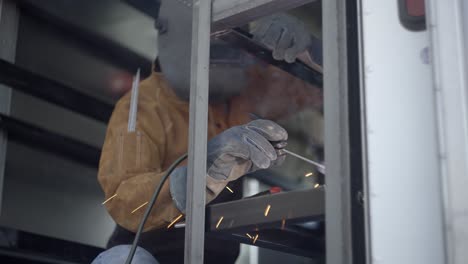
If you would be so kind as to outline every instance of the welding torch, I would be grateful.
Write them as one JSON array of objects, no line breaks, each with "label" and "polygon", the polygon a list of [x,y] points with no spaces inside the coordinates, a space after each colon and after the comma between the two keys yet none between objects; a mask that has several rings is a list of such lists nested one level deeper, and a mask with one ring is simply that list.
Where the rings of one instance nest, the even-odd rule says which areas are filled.
[{"label": "welding torch", "polygon": [[[303,156],[291,151],[286,149],[287,148],[282,148],[282,152],[283,151],[287,154],[306,162],[312,165],[316,166],[321,173],[325,173],[325,167],[324,165],[320,163],[309,159]],[[249,113],[250,118],[253,120],[262,119],[261,117],[255,114],[251,113]],[[284,145],[283,144],[285,143],[281,142],[274,141],[270,143],[274,146]]]}]

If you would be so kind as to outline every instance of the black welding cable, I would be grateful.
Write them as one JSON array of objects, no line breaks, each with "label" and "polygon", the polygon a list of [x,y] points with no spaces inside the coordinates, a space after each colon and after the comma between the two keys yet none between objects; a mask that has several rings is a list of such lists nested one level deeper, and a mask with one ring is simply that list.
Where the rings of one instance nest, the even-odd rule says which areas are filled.
[{"label": "black welding cable", "polygon": [[131,249],[129,253],[126,261],[125,264],[131,264],[133,258],[136,251],[139,239],[142,232],[145,224],[149,216],[163,185],[168,178],[169,176],[172,172],[182,161],[186,159],[188,154],[186,153],[180,157],[174,162],[171,165],[161,180],[159,184],[155,190],[146,210],[144,215],[141,221],[135,236]]}]

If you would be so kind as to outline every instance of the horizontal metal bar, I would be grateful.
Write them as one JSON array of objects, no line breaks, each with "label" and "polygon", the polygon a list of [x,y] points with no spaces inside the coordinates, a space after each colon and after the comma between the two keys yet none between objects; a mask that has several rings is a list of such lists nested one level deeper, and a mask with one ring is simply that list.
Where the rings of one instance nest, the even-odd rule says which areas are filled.
[{"label": "horizontal metal bar", "polygon": [[40,264],[79,264],[79,262],[72,262],[41,255],[40,252],[36,253],[26,252],[16,250],[6,249],[0,247],[0,260],[3,263],[9,263]]},{"label": "horizontal metal bar", "polygon": [[124,2],[143,13],[155,19],[157,19],[159,14],[160,4],[161,0],[150,0],[152,1],[144,0],[124,0]]},{"label": "horizontal metal bar", "polygon": [[6,227],[0,227],[0,232],[4,234],[12,234],[7,247],[0,247],[0,263],[84,263],[89,263],[104,249],[96,247],[37,234]]},{"label": "horizontal metal bar", "polygon": [[[207,217],[207,229],[211,232],[227,231],[231,232],[237,228],[243,229],[251,227],[256,228],[260,225],[269,226],[276,226],[283,221],[290,222],[299,222],[325,219],[324,218],[325,202],[324,198],[325,192],[323,188],[300,190],[249,198],[225,203],[211,205],[207,208],[208,212]],[[266,217],[265,212],[268,205],[271,205]]]},{"label": "horizontal metal bar", "polygon": [[97,148],[68,137],[60,135],[26,123],[15,118],[0,114],[0,128],[7,131],[9,140],[15,141],[53,153],[57,154],[95,168],[98,167],[101,150]]},{"label": "horizontal metal bar", "polygon": [[[229,29],[242,26],[261,17],[269,15],[277,12],[289,10],[318,0],[213,0],[212,9],[212,32],[227,29]],[[159,9],[160,1],[130,0],[123,0],[128,4],[149,16],[157,19],[159,14]]]},{"label": "horizontal metal bar", "polygon": [[286,176],[279,173],[274,170],[267,169],[265,170],[259,170],[254,172],[247,175],[245,176],[250,177],[256,179],[262,183],[267,185],[270,186],[275,186],[279,187],[283,190],[287,191],[290,190],[297,189],[300,185],[298,182],[291,180],[287,177]]},{"label": "horizontal metal bar", "polygon": [[80,46],[85,52],[110,63],[133,74],[140,67],[142,76],[146,77],[151,73],[152,65],[152,61],[108,38],[94,32],[89,31],[78,25],[71,23],[64,19],[49,12],[40,6],[41,1],[27,0],[16,0],[20,7],[21,13],[35,18],[41,22],[47,24],[59,34],[63,38],[69,39],[72,44]]},{"label": "horizontal metal bar", "polygon": [[289,73],[294,76],[320,88],[323,86],[323,77],[322,73],[308,66],[302,62],[297,60],[295,63],[288,63],[284,61],[275,60],[272,55],[271,51],[252,40],[250,34],[239,29],[232,30],[227,30],[214,33],[212,37],[218,38],[227,42],[234,46],[244,50],[267,63],[279,68]]},{"label": "horizontal metal bar", "polygon": [[107,122],[109,119],[113,110],[113,106],[105,102],[79,92],[72,88],[64,85],[56,81],[51,80],[25,70],[9,62],[0,59],[0,83],[4,84],[12,88],[42,99],[62,107],[101,121]]},{"label": "horizontal metal bar", "polygon": [[[307,232],[303,230],[294,230],[286,228],[284,230],[278,229],[273,229],[257,231],[253,230],[246,230],[242,232],[229,234],[225,233],[210,233],[207,235],[214,237],[234,241],[241,243],[283,252],[296,255],[315,259],[317,262],[313,263],[324,263],[325,250],[324,243],[325,245],[324,233],[317,232],[315,234]],[[248,237],[247,234],[253,237],[258,235],[258,239],[254,243],[253,239]]]},{"label": "horizontal metal bar", "polygon": [[[323,261],[325,252],[324,228],[323,223],[315,222],[319,228],[311,229],[302,227],[298,224],[314,221],[324,221],[324,188],[313,189],[287,192],[277,194],[260,196],[224,203],[210,205],[207,209],[207,229],[208,235],[224,239],[271,249],[308,257]],[[252,238],[258,235],[257,240]]]},{"label": "horizontal metal bar", "polygon": [[242,26],[261,17],[269,15],[278,12],[285,11],[317,0],[213,0],[213,6],[212,19],[213,23],[212,27],[212,31],[216,31],[226,29]]}]

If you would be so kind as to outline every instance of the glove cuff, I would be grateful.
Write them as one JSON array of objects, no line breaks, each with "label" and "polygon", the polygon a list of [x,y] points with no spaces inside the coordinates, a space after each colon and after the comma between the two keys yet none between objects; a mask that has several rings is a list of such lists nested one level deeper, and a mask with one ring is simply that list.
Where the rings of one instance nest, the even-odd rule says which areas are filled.
[{"label": "glove cuff", "polygon": [[176,207],[184,214],[185,214],[186,206],[186,195],[187,173],[187,167],[185,166],[181,166],[183,167],[178,167],[171,173],[170,178],[170,193],[173,201]]},{"label": "glove cuff", "polygon": [[[177,167],[171,174],[170,177],[170,193],[173,201],[176,207],[184,214],[186,213],[186,204],[187,196],[186,198],[187,175],[187,166]],[[206,177],[206,204],[207,204],[216,198],[219,194],[224,189],[228,182],[227,180],[218,180],[211,177],[208,174]]]}]

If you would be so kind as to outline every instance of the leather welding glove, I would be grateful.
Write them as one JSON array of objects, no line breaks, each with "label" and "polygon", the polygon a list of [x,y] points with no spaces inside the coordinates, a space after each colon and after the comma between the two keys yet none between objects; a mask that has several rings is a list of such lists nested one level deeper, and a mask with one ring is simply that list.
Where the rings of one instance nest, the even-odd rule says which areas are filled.
[{"label": "leather welding glove", "polygon": [[280,13],[262,18],[252,24],[252,31],[253,39],[262,44],[273,51],[273,57],[277,60],[284,60],[289,63],[291,63],[295,61],[298,55],[307,50],[307,49],[311,44],[311,34],[309,30],[307,30],[306,25],[294,16],[283,13]]},{"label": "leather welding glove", "polygon": [[[224,189],[228,182],[236,180],[245,175],[260,169],[266,169],[272,166],[281,164],[285,158],[284,148],[288,137],[286,130],[274,122],[267,120],[255,120],[245,125],[237,126],[231,128],[216,136],[208,142],[207,151],[207,177],[206,182],[207,202],[213,199]],[[170,176],[170,189],[172,197],[178,209],[185,213],[186,195],[187,167],[183,166],[176,169]]]}]

